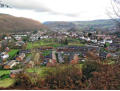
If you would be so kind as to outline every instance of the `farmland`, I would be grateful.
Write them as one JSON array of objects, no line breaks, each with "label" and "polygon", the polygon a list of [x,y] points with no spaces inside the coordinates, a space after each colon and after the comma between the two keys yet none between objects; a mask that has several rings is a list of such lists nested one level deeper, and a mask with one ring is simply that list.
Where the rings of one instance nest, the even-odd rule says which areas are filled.
[{"label": "farmland", "polygon": [[9,53],[8,51],[9,56],[9,60],[10,59],[14,58],[19,50],[15,49],[11,49]]}]

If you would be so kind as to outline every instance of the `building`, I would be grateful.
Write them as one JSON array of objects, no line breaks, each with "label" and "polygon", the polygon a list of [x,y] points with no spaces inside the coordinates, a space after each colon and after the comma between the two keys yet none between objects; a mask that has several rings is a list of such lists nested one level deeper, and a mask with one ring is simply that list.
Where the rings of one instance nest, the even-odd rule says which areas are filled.
[{"label": "building", "polygon": [[23,61],[23,60],[25,57],[25,53],[21,53],[17,58],[16,56],[16,60],[19,61]]},{"label": "building", "polygon": [[20,63],[15,60],[13,60],[4,65],[4,69],[11,69],[18,64]]},{"label": "building", "polygon": [[10,72],[10,76],[11,78],[15,78],[17,74],[21,73],[22,71],[23,73],[23,69],[19,69],[17,70],[11,70]]}]

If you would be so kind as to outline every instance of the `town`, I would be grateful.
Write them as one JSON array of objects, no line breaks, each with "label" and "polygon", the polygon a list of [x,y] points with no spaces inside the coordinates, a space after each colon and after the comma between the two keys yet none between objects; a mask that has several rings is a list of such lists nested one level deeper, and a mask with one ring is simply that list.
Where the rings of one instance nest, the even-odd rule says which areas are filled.
[{"label": "town", "polygon": [[120,0],[25,0],[0,0],[0,90],[120,90]]},{"label": "town", "polygon": [[[30,68],[36,66],[34,65],[38,65],[50,67],[55,66],[59,64],[65,64],[63,63],[72,64],[80,64],[86,61],[101,61],[103,62],[112,64],[118,62],[120,57],[120,38],[114,35],[108,34],[103,33],[94,31],[95,32],[82,32],[78,33],[74,32],[50,32],[52,33],[37,31],[33,31],[35,32],[14,33],[10,33],[4,34],[6,33],[1,34],[0,49],[0,68],[4,74],[4,71],[9,71],[9,76],[12,78],[14,78],[16,73],[22,72],[23,68]],[[5,76],[3,75],[1,75],[1,78]]]}]

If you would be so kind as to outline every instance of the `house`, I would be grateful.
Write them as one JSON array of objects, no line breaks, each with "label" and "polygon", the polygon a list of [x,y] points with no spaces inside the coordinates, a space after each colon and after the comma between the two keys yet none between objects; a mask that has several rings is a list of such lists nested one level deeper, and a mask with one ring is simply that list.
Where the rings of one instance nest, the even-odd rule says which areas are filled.
[{"label": "house", "polygon": [[28,68],[33,68],[35,64],[34,62],[30,60],[28,64],[27,65]]},{"label": "house", "polygon": [[53,51],[52,52],[52,59],[57,60],[55,53],[57,52]]},{"label": "house", "polygon": [[22,40],[22,37],[26,37],[28,35],[24,34],[14,34],[16,35],[12,35],[15,39],[19,41],[20,40]]},{"label": "house", "polygon": [[23,61],[23,60],[25,57],[25,53],[21,53],[17,58],[16,56],[16,60],[19,61]]},{"label": "house", "polygon": [[56,60],[52,59],[50,59],[46,66],[49,67],[51,67],[56,66],[57,62]]},{"label": "house", "polygon": [[119,48],[120,50],[120,44],[114,43],[110,44],[110,45],[108,50],[112,52],[114,52],[118,50]]},{"label": "house", "polygon": [[13,38],[11,36],[7,36],[3,39],[7,40],[11,40]]},{"label": "house", "polygon": [[98,38],[96,39],[105,39],[106,35],[99,34],[95,36]]},{"label": "house", "polygon": [[10,50],[9,47],[6,47],[5,50],[7,52],[11,51]]},{"label": "house", "polygon": [[100,52],[99,55],[100,59],[102,59],[102,60],[106,59],[106,57],[108,53],[106,52]]},{"label": "house", "polygon": [[17,41],[15,45],[18,46],[23,46],[25,43],[22,41]]},{"label": "house", "polygon": [[79,60],[79,58],[77,54],[75,54],[73,60],[69,63],[73,64],[77,64]]},{"label": "house", "polygon": [[9,58],[9,54],[6,52],[2,52],[1,55],[2,60],[5,60]]},{"label": "house", "polygon": [[105,41],[106,43],[110,43],[110,44],[114,42],[110,39],[106,39]]},{"label": "house", "polygon": [[92,41],[90,42],[97,43],[97,40],[95,39],[94,40],[90,40]]},{"label": "house", "polygon": [[4,69],[11,69],[18,64],[20,63],[15,60],[13,60],[4,65]]},{"label": "house", "polygon": [[85,56],[87,51],[91,49],[89,47],[85,47],[73,46],[66,46],[64,47],[59,47],[57,48],[57,52],[56,52],[58,55],[58,59],[59,63],[63,63],[64,61],[65,55],[68,56],[68,61],[70,61],[74,59],[75,55],[79,55],[77,56],[81,55],[79,56]]},{"label": "house", "polygon": [[33,56],[28,56],[25,61],[24,64],[29,63],[31,61],[32,57]]},{"label": "house", "polygon": [[27,54],[31,53],[31,50],[27,50],[29,49],[25,50],[20,50],[19,54],[20,52],[20,54],[23,53]]},{"label": "house", "polygon": [[21,73],[22,71],[23,73],[23,69],[19,69],[17,70],[11,70],[10,72],[10,76],[11,78],[15,78],[17,74]]},{"label": "house", "polygon": [[98,43],[103,44],[107,43],[106,42],[106,40],[101,40],[99,41],[98,42]]},{"label": "house", "polygon": [[61,53],[58,53],[58,59],[59,63],[64,63],[64,61]]}]

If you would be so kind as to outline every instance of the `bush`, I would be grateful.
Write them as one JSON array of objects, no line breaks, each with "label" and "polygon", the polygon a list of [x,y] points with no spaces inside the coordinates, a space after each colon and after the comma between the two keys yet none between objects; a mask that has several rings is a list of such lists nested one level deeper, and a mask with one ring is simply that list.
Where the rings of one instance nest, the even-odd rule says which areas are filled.
[{"label": "bush", "polygon": [[10,77],[9,74],[5,74],[1,76],[0,79],[1,80],[5,79]]},{"label": "bush", "polygon": [[34,73],[35,74],[31,74],[23,73],[18,75],[16,79],[16,82],[14,87],[16,88],[16,86],[24,87],[26,89],[66,89],[70,90],[72,89],[79,90],[84,89],[84,90],[88,89],[97,90],[119,90],[120,88],[120,65],[118,64],[110,65],[106,64],[102,64],[95,62],[85,62],[83,66],[82,70],[75,65],[69,65],[59,66],[55,68],[57,69],[50,71],[52,70],[47,70],[46,73],[48,74],[44,79]]},{"label": "bush", "polygon": [[53,72],[49,72],[49,74],[45,80],[46,85],[44,86],[46,86],[50,89],[85,89],[87,85],[87,81],[86,80],[82,74],[82,71],[74,66],[70,67],[66,67],[65,69],[62,69],[58,67],[54,73]]},{"label": "bush", "polygon": [[29,75],[24,73],[20,73],[22,74],[18,74],[16,77],[16,81],[14,86],[16,87],[17,86],[27,89],[28,89],[32,88],[33,84],[32,83]]},{"label": "bush", "polygon": [[113,66],[109,65],[101,65],[100,67],[100,71],[98,72],[93,72],[93,76],[90,80],[90,84],[89,82],[90,86],[89,90],[90,89],[94,89],[95,91],[95,89],[99,90],[97,89],[102,90],[119,90],[120,88],[120,65],[113,65],[115,66],[111,65]]},{"label": "bush", "polygon": [[85,62],[82,69],[83,71],[83,76],[84,74],[87,79],[88,79],[92,77],[93,77],[92,71],[93,72],[100,70],[99,69],[100,64],[94,61],[89,61],[91,62],[86,61],[88,62]]},{"label": "bush", "polygon": [[30,74],[31,75],[26,74],[22,74],[24,73],[18,75],[14,87],[18,86],[23,88],[24,87],[26,89],[35,89],[37,86],[37,89],[85,89],[87,87],[87,83],[88,83],[84,76],[83,77],[81,69],[78,68],[73,65],[74,66],[69,66],[59,67],[59,66],[55,69],[57,70],[51,71],[52,70],[48,71],[47,72],[48,75],[43,79],[39,77],[41,76],[37,75],[34,75],[34,76]]}]

